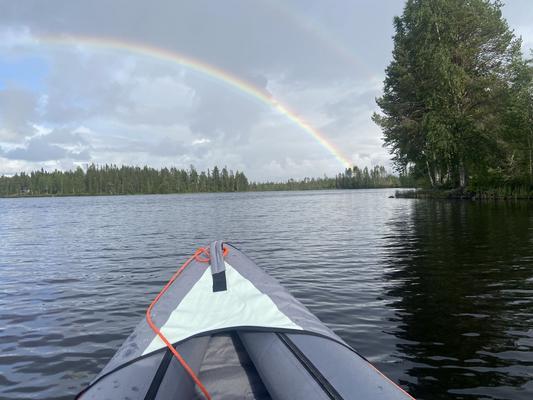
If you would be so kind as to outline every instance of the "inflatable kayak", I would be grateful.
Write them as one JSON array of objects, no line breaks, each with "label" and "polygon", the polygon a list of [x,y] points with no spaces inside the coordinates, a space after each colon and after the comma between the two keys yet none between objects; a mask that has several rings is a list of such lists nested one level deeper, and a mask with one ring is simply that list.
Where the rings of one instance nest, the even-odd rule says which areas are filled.
[{"label": "inflatable kayak", "polygon": [[145,317],[97,377],[78,395],[77,399],[158,399],[209,399],[312,400],[343,399],[400,400],[413,398],[382,374],[293,297],[277,282],[234,246],[218,241],[205,248],[199,249],[174,275],[148,308]]}]

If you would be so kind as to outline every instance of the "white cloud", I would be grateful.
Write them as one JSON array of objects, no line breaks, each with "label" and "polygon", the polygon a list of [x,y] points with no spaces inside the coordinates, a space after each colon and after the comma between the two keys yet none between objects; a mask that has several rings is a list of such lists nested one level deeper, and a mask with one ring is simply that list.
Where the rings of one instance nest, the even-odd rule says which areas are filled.
[{"label": "white cloud", "polygon": [[192,145],[198,145],[207,144],[211,142],[211,140],[207,138],[199,138],[201,139],[197,139],[193,140]]}]

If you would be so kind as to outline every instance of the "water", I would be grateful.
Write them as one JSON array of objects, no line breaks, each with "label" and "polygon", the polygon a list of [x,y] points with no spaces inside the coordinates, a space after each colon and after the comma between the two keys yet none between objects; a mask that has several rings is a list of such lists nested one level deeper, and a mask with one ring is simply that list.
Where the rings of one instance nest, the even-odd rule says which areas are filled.
[{"label": "water", "polygon": [[233,242],[281,282],[316,315],[390,377],[420,399],[533,399],[533,206],[526,203],[503,204],[390,199],[391,190],[366,190],[362,191],[334,191],[65,198],[0,199],[0,398],[70,398],[94,377],[144,315],[145,308],[177,266],[199,246],[219,237]]}]

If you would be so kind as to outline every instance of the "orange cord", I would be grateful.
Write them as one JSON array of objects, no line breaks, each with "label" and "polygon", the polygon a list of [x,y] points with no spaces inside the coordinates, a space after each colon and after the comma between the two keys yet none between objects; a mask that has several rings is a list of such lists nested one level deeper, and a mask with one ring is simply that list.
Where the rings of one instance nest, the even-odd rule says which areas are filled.
[{"label": "orange cord", "polygon": [[[209,250],[206,248],[199,248],[174,274],[163,288],[149,306],[146,312],[146,320],[151,328],[161,339],[170,350],[205,396],[207,400],[212,400],[211,396],[203,384],[191,368],[179,353],[163,334],[157,326],[153,322],[151,315],[152,310],[155,305],[176,279],[189,264],[194,260],[201,262],[209,262]],[[223,253],[224,257],[227,253],[228,249],[224,248]],[[207,258],[199,257],[203,253],[207,254]]]},{"label": "orange cord", "polygon": [[[195,254],[194,256],[193,254],[194,259],[199,262],[206,263],[210,261],[210,252],[208,248],[199,248]],[[228,252],[228,248],[227,247],[223,247],[223,257],[227,257],[226,256]],[[204,253],[208,256],[205,258],[200,257],[200,256],[203,252]]]},{"label": "orange cord", "polygon": [[[199,248],[174,274],[152,302],[146,312],[146,320],[151,328],[162,340],[170,350],[205,396],[207,400],[212,400],[211,396],[203,384],[188,364],[174,347],[168,340],[154,323],[151,317],[151,312],[153,308],[158,301],[187,266],[194,260],[204,263],[211,261],[210,260],[209,248]],[[373,365],[369,363],[371,367],[387,380],[397,387],[408,396],[412,399],[416,400],[398,385],[393,382]],[[225,257],[228,252],[228,248],[226,246],[223,250],[223,256]],[[204,258],[199,256],[204,253],[208,256]]]}]

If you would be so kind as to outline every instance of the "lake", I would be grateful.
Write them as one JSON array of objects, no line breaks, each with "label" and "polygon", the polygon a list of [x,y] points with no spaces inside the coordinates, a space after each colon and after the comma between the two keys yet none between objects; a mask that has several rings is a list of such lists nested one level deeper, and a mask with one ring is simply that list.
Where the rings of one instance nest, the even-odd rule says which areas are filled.
[{"label": "lake", "polygon": [[179,265],[198,248],[217,238],[232,242],[276,278],[325,323],[397,383],[419,399],[533,399],[533,204],[389,199],[394,190],[331,191],[91,197],[0,199],[0,398],[71,398],[97,374],[141,319],[149,303]]}]

